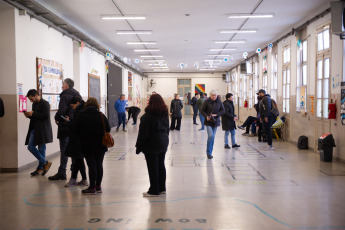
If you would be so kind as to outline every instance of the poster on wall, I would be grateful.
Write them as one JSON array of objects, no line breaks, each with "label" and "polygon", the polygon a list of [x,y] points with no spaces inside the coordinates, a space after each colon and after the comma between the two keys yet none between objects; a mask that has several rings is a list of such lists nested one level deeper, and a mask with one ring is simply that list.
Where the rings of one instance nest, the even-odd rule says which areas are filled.
[{"label": "poster on wall", "polygon": [[36,58],[37,66],[37,88],[40,96],[46,100],[50,103],[51,110],[57,110],[59,104],[60,96],[59,96],[62,91],[63,77],[62,69],[62,65],[57,62],[40,58]]},{"label": "poster on wall", "polygon": [[133,99],[133,77],[131,72],[128,72],[128,101],[130,101],[130,103]]},{"label": "poster on wall", "polygon": [[26,112],[27,110],[27,97],[22,95],[19,95],[19,112]]},{"label": "poster on wall", "polygon": [[196,84],[195,87],[195,93],[200,93],[201,92],[205,93],[205,84]]},{"label": "poster on wall", "polygon": [[136,106],[140,108],[141,106],[141,100],[140,89],[140,85],[136,84]]},{"label": "poster on wall", "polygon": [[342,125],[345,125],[345,82],[341,82],[341,113],[340,113]]},{"label": "poster on wall", "polygon": [[100,76],[94,75],[92,74],[88,74],[88,98],[92,97],[96,98],[99,104],[101,105],[101,89],[100,80]]},{"label": "poster on wall", "polygon": [[305,99],[307,98],[305,98],[306,92],[305,94],[306,90],[305,86],[302,86],[300,89],[300,96],[301,94],[300,98],[301,96],[300,101],[300,111],[302,115],[303,115],[307,114],[305,112],[306,105],[304,104],[306,103]]}]

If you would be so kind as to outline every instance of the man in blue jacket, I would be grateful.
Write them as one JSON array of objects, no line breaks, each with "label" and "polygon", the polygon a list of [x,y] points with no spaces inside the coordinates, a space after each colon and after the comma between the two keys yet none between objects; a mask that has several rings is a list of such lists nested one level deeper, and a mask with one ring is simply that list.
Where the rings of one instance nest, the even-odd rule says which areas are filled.
[{"label": "man in blue jacket", "polygon": [[122,93],[120,97],[115,103],[115,107],[114,105],[116,112],[117,110],[118,116],[118,124],[116,130],[117,133],[122,122],[123,126],[123,131],[127,132],[126,128],[125,130],[126,120],[126,113],[125,115],[126,109],[125,111],[126,106],[125,95],[123,94]]}]

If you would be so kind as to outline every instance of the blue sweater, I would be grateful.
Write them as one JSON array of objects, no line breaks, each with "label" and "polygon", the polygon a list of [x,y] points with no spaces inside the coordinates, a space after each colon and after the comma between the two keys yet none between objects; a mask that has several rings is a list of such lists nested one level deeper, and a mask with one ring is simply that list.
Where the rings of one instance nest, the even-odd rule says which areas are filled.
[{"label": "blue sweater", "polygon": [[125,102],[125,100],[121,101],[119,98],[115,103],[115,107],[114,105],[116,111],[119,113],[125,113],[126,100]]}]

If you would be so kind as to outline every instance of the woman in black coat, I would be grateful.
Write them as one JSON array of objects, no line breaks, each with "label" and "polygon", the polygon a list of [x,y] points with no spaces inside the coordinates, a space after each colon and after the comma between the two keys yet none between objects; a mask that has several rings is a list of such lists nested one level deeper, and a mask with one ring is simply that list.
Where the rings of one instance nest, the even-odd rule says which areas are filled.
[{"label": "woman in black coat", "polygon": [[143,193],[143,197],[158,196],[166,193],[166,171],[164,162],[165,160],[165,156],[169,143],[169,124],[168,109],[162,98],[159,94],[155,94],[150,97],[149,104],[145,110],[145,114],[141,117],[140,122],[139,131],[136,144],[136,154],[143,152],[145,156],[150,180],[150,187],[148,191]]},{"label": "woman in black coat", "polygon": [[207,130],[208,135],[207,146],[207,151],[206,149],[208,159],[212,159],[213,158],[212,154],[215,136],[216,135],[217,127],[220,126],[220,116],[222,116],[224,112],[224,108],[223,104],[220,100],[217,95],[219,93],[215,90],[210,91],[210,97],[205,101],[204,102],[201,109],[202,116],[206,118],[204,122],[205,125]]},{"label": "woman in black coat", "polygon": [[[173,130],[175,129],[179,131],[180,129],[181,124],[182,114],[181,110],[183,109],[183,104],[181,100],[179,99],[179,95],[177,94],[174,95],[174,100],[171,101],[170,111],[171,119],[171,125],[170,129]],[[175,128],[175,125],[177,119],[177,124]]]},{"label": "woman in black coat", "polygon": [[84,155],[89,169],[89,174],[90,184],[88,188],[82,191],[83,194],[94,194],[102,192],[101,185],[102,180],[103,176],[103,161],[105,153],[109,149],[102,145],[102,139],[105,132],[104,127],[102,121],[102,116],[103,118],[106,132],[110,132],[110,127],[107,119],[99,110],[99,106],[98,102],[96,98],[89,98],[85,104],[85,108],[84,109],[75,120],[74,134],[79,136],[81,147],[81,151]]},{"label": "woman in black coat", "polygon": [[229,133],[231,133],[231,137],[232,147],[237,148],[241,146],[236,144],[235,135],[236,126],[235,121],[238,120],[238,119],[234,112],[235,112],[233,101],[233,94],[229,93],[227,94],[226,95],[226,101],[223,102],[225,111],[222,117],[222,128],[225,132],[224,140],[225,144],[224,148],[230,149],[230,147],[228,144],[228,139]]}]

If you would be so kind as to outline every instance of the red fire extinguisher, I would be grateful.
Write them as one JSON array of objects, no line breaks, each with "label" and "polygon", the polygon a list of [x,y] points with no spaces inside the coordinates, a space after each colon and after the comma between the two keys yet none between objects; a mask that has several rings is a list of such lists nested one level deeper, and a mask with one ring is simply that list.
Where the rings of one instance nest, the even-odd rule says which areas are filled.
[{"label": "red fire extinguisher", "polygon": [[248,101],[246,100],[244,100],[244,108],[247,108],[248,106]]},{"label": "red fire extinguisher", "polygon": [[337,113],[336,103],[333,103],[333,102],[332,98],[331,101],[328,106],[328,119],[336,119],[336,111]]}]

